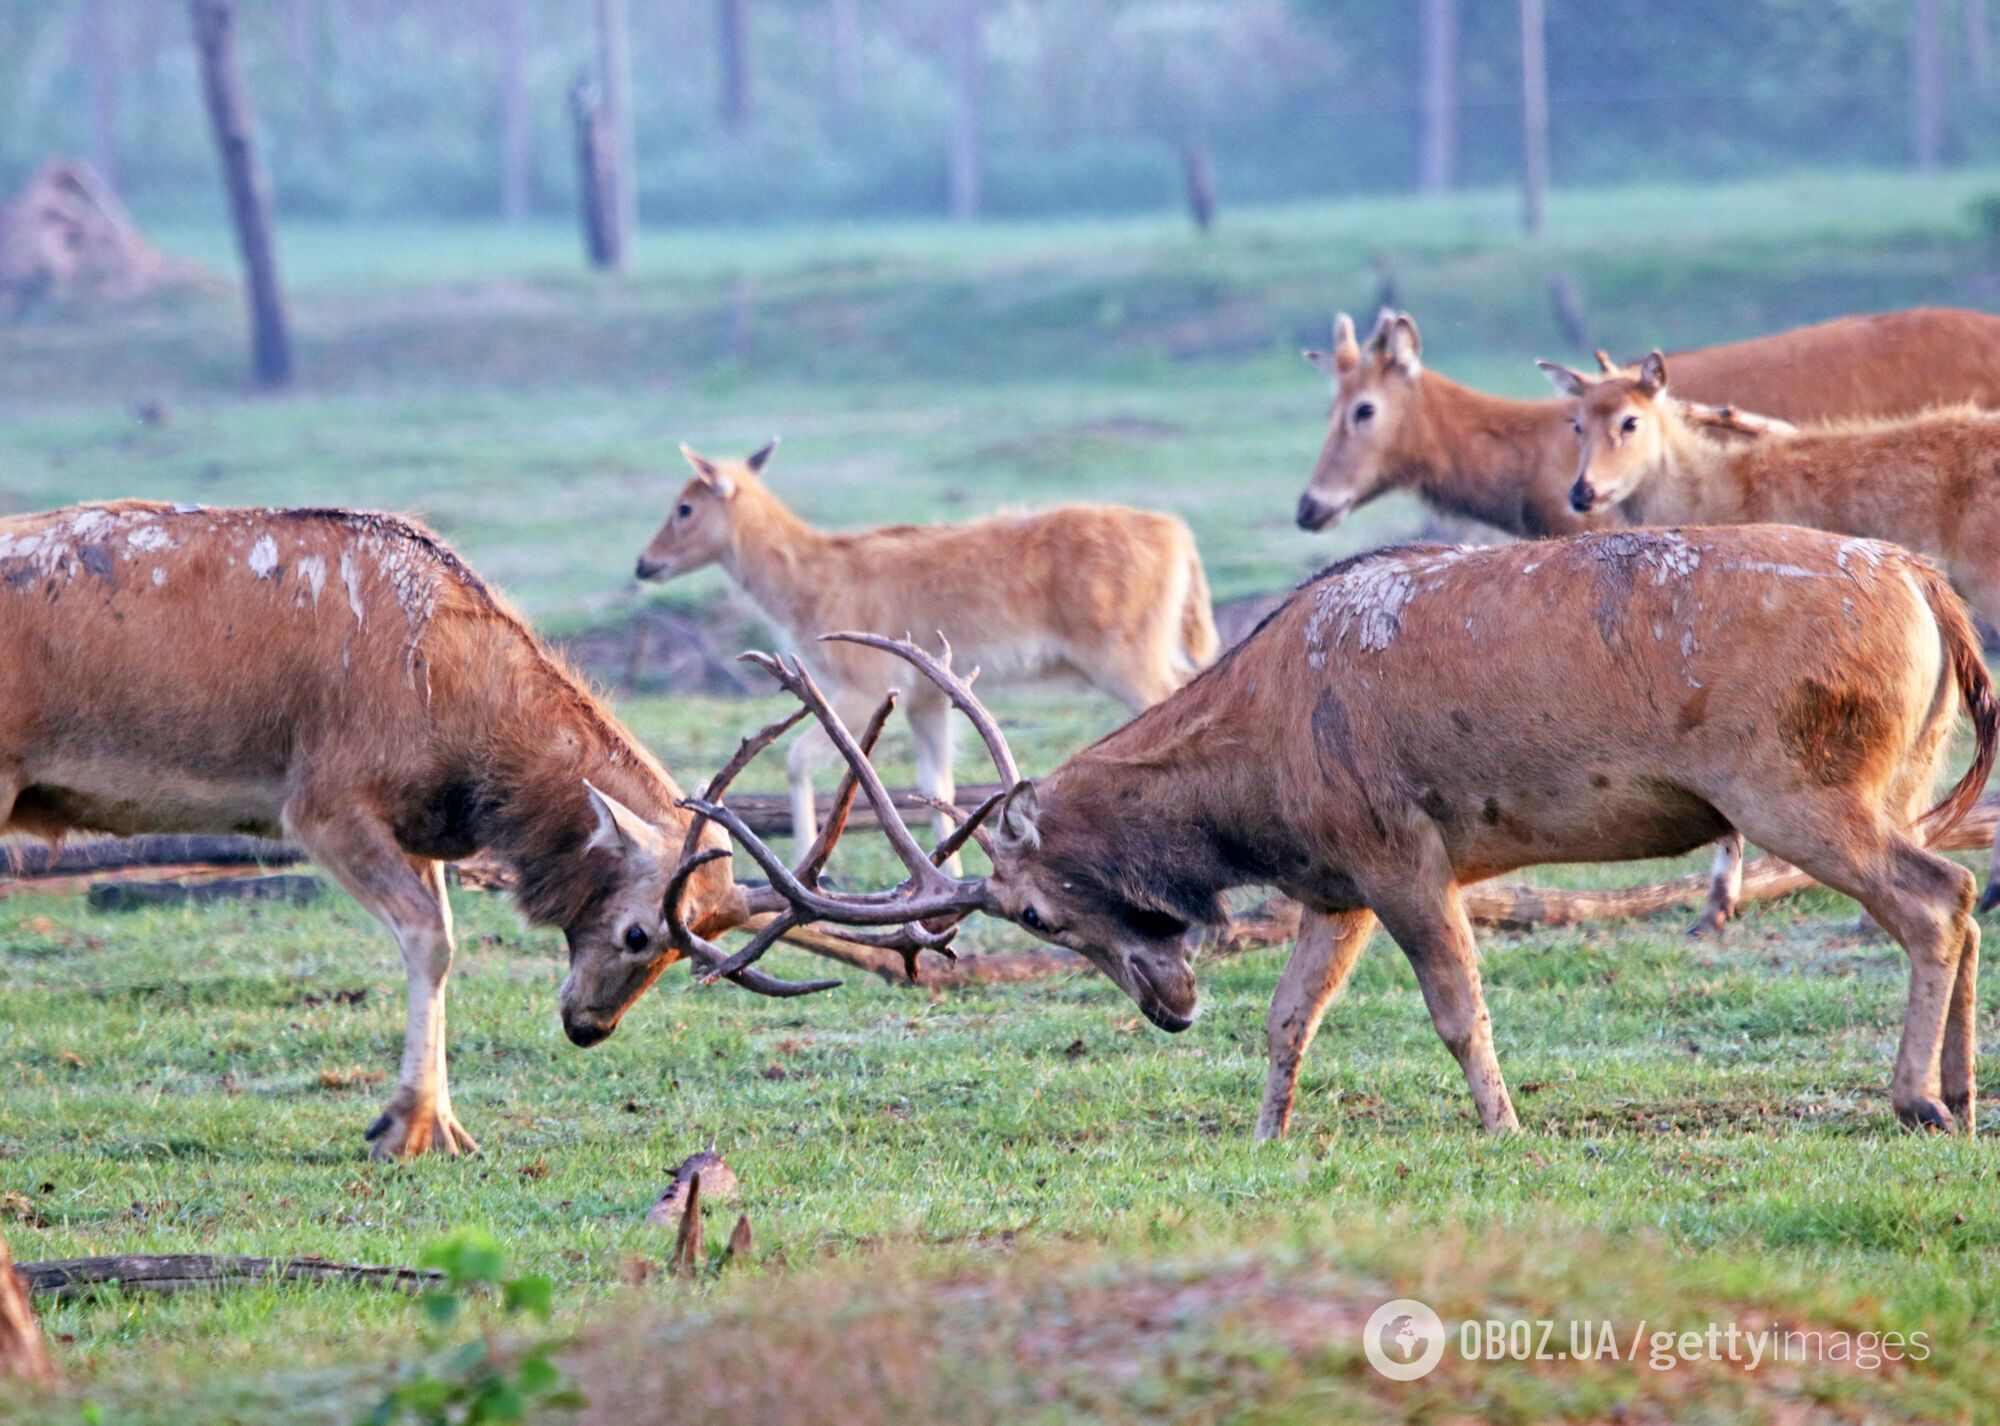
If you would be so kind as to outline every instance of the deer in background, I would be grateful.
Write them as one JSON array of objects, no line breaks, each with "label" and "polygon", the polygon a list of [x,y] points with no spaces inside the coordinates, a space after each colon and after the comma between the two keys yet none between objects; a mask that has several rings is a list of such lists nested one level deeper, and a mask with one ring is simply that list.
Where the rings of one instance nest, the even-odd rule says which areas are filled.
[{"label": "deer in background", "polygon": [[[483,849],[514,873],[516,902],[532,924],[561,926],[570,949],[560,1008],[566,1033],[580,1046],[599,1042],[670,963],[703,947],[677,926],[713,936],[750,920],[754,899],[731,881],[711,831],[708,862],[676,878],[677,856],[704,846],[669,774],[536,639],[519,616],[434,534],[394,516],[330,509],[217,509],[127,501],[0,519],[0,831],[58,838],[69,832],[287,835],[389,929],[403,952],[410,995],[399,1085],[368,1134],[377,1157],[477,1149],[453,1111],[446,1075],[445,991],[455,946],[442,865]],[[831,981],[796,985],[738,971],[737,983],[770,995],[825,988]],[[679,922],[663,915],[671,886]]]},{"label": "deer in background", "polygon": [[[1978,943],[1971,874],[1920,844],[1965,816],[2000,751],[2000,713],[1966,608],[1928,563],[1895,547],[1786,526],[1628,531],[1486,549],[1415,546],[1378,550],[1327,569],[1191,684],[1036,781],[1019,781],[999,730],[962,681],[920,649],[863,634],[832,637],[901,654],[974,719],[1009,790],[997,803],[990,879],[948,879],[923,862],[864,756],[801,669],[766,662],[831,731],[913,874],[891,893],[828,894],[799,884],[726,804],[689,804],[725,825],[800,915],[837,922],[897,917],[930,927],[983,910],[1090,958],[1162,1029],[1186,1030],[1197,1012],[1189,948],[1198,930],[1226,922],[1225,891],[1245,884],[1275,885],[1309,913],[1269,1014],[1270,1071],[1257,1135],[1281,1134],[1290,1116],[1300,1057],[1379,922],[1409,957],[1438,1033],[1461,1065],[1485,1130],[1518,1128],[1497,1059],[1461,886],[1530,864],[1647,858],[1682,853],[1733,827],[1867,908],[1908,953],[1912,977],[1890,1099],[1906,1125],[1974,1129]],[[1962,703],[1978,734],[1973,766],[1939,805],[1923,812]]]},{"label": "deer in background", "polygon": [[[1936,558],[1957,589],[1989,625],[2000,626],[2000,414],[1961,405],[1898,419],[1850,420],[1776,431],[1748,442],[1720,441],[1688,419],[1668,390],[1669,360],[1656,351],[1637,366],[1592,377],[1546,361],[1540,364],[1558,389],[1572,398],[1577,452],[1570,503],[1583,513],[1614,509],[1625,519],[1644,524],[1779,522],[1892,542]],[[2000,902],[2000,851],[1996,851],[1980,910]]]},{"label": "deer in background", "polygon": [[[1492,396],[1453,382],[1423,365],[1418,327],[1407,313],[1384,312],[1364,346],[1345,313],[1336,317],[1332,353],[1306,352],[1306,358],[1333,377],[1336,386],[1328,433],[1296,510],[1299,527],[1318,531],[1336,524],[1354,509],[1392,490],[1408,489],[1446,515],[1466,515],[1521,537],[1565,534],[1618,522],[1615,515],[1575,511],[1566,498],[1576,470],[1569,406],[1560,400],[1524,401]],[[1906,415],[1945,402],[2000,406],[2000,317],[1957,309],[1926,308],[1878,315],[1849,317],[1756,339],[1675,355],[1676,396],[1687,401],[1748,410],[1795,423],[1850,417]]]},{"label": "deer in background", "polygon": [[[714,461],[682,446],[695,473],[637,562],[637,578],[661,582],[713,564],[806,656],[843,718],[856,724],[888,688],[909,685],[906,715],[915,740],[918,790],[947,807],[955,798],[950,705],[926,680],[909,680],[900,661],[870,648],[819,643],[820,633],[861,629],[891,636],[939,634],[992,681],[1008,681],[1061,673],[1078,675],[1135,712],[1168,696],[1214,657],[1218,646],[1205,575],[1189,528],[1177,517],[1115,506],[1068,505],[1037,514],[996,516],[958,525],[897,526],[854,532],[823,532],[802,521],[762,481],[775,440],[742,461]],[[812,773],[834,755],[824,731],[814,726],[793,743],[788,762],[794,838],[803,844],[817,829]],[[934,814],[937,836],[944,837],[952,820],[942,808]]]}]

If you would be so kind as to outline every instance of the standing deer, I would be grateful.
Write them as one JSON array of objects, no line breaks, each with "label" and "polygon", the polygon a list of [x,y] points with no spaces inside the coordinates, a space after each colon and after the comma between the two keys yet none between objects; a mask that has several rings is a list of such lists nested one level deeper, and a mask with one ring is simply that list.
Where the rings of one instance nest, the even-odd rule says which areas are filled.
[{"label": "standing deer", "polygon": [[[1168,696],[1215,656],[1217,644],[1206,579],[1191,533],[1177,517],[1120,507],[1073,504],[1037,514],[998,516],[959,525],[895,526],[845,534],[817,531],[795,515],[762,481],[775,441],[740,462],[717,462],[681,447],[695,474],[636,563],[638,579],[664,581],[714,563],[808,657],[841,714],[852,723],[889,688],[904,682],[899,661],[871,649],[816,641],[824,631],[855,628],[890,635],[939,633],[999,680],[1068,672],[1080,676],[1135,712]],[[955,798],[950,705],[927,681],[916,680],[906,710],[916,744],[918,791],[948,805]],[[817,828],[812,776],[834,751],[816,726],[794,741],[788,763],[795,840],[805,842]],[[945,836],[950,818],[936,812],[937,836]]]},{"label": "standing deer", "polygon": [[[1558,389],[1572,398],[1577,456],[1570,502],[1580,512],[1614,509],[1625,518],[1642,524],[1782,522],[1894,542],[1935,558],[1964,598],[1991,625],[2000,626],[2000,414],[1963,406],[1940,408],[1902,419],[1854,420],[1779,431],[1749,442],[1719,441],[1691,421],[1668,393],[1668,359],[1655,351],[1638,366],[1593,378],[1549,362],[1540,364]],[[1979,909],[2000,903],[2000,884],[1990,876]],[[1992,873],[2000,876],[2000,852],[1995,853]]]},{"label": "standing deer", "polygon": [[[377,1157],[477,1149],[454,1114],[447,1083],[444,997],[454,938],[442,864],[484,849],[515,873],[517,904],[532,923],[563,928],[571,962],[560,996],[564,1029],[579,1046],[604,1039],[630,1004],[691,944],[677,926],[712,935],[768,911],[710,860],[676,880],[677,858],[698,840],[671,776],[534,637],[517,614],[435,535],[393,516],[331,509],[217,509],[127,501],[0,519],[0,830],[58,838],[69,831],[288,835],[395,935],[408,970],[409,1016],[398,1088],[368,1134]],[[765,993],[792,993],[832,983],[794,985],[738,970],[738,982]],[[671,883],[681,920],[668,926],[662,909]]]},{"label": "standing deer", "polygon": [[[1459,385],[1423,366],[1418,328],[1410,315],[1385,312],[1365,346],[1357,343],[1351,318],[1336,317],[1333,352],[1304,354],[1337,382],[1329,430],[1297,509],[1297,523],[1308,531],[1329,528],[1359,506],[1394,489],[1411,489],[1443,514],[1465,515],[1524,537],[1572,533],[1617,522],[1612,516],[1575,511],[1566,499],[1575,474],[1575,448],[1567,403],[1499,398]],[[1965,401],[2000,407],[2000,317],[1956,309],[1925,308],[1877,315],[1847,317],[1774,335],[1675,355],[1676,395],[1689,401],[1747,409],[1792,422],[1910,414],[1939,403]]]},{"label": "standing deer", "polygon": [[[1977,947],[1971,874],[1920,845],[1966,814],[2000,747],[2000,713],[1965,607],[1928,563],[1892,546],[1781,526],[1598,533],[1546,544],[1476,550],[1420,545],[1376,551],[1336,565],[1308,584],[1201,677],[1035,782],[1018,781],[1001,735],[962,681],[919,649],[864,635],[834,637],[901,653],[975,719],[1002,774],[990,880],[944,878],[896,839],[913,876],[895,892],[838,896],[797,884],[733,811],[709,798],[689,805],[726,825],[801,917],[875,922],[897,914],[929,929],[982,909],[1085,955],[1167,1031],[1186,1030],[1197,1009],[1188,945],[1195,929],[1225,922],[1224,891],[1249,883],[1277,886],[1310,913],[1269,1012],[1270,1071],[1257,1134],[1271,1138],[1287,1127],[1301,1055],[1379,921],[1408,955],[1439,1034],[1462,1066],[1485,1130],[1518,1127],[1494,1051],[1462,885],[1527,865],[1678,855],[1733,827],[1865,906],[1908,952],[1912,979],[1890,1098],[1905,1124],[1973,1129]],[[1943,801],[1919,817],[1962,702],[1978,732],[1974,766]],[[858,751],[801,668],[768,663],[837,738],[860,776]],[[878,779],[865,783],[886,827],[900,827]]]}]

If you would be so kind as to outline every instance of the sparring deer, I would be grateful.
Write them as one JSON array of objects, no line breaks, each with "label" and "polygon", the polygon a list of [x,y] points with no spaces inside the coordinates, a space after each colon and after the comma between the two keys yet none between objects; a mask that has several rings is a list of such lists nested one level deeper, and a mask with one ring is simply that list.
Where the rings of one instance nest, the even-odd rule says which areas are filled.
[{"label": "sparring deer", "polygon": [[[1036,514],[997,516],[959,525],[898,526],[848,533],[820,532],[799,519],[763,481],[775,440],[741,462],[714,461],[682,446],[694,473],[636,565],[638,579],[664,581],[715,564],[810,661],[837,709],[852,722],[901,679],[901,663],[872,649],[817,642],[817,635],[839,628],[946,638],[998,680],[1064,673],[1080,676],[1135,712],[1165,698],[1214,657],[1217,645],[1206,579],[1191,533],[1177,517],[1120,507],[1072,504]],[[905,711],[916,743],[918,791],[936,804],[955,799],[950,706],[926,681],[915,679]],[[788,764],[794,836],[802,845],[817,829],[812,775],[834,752],[816,726],[793,742]],[[937,837],[945,836],[951,818],[941,809],[934,816]]]},{"label": "sparring deer", "polygon": [[[0,829],[10,833],[245,833],[292,838],[396,937],[408,972],[408,1022],[398,1087],[368,1134],[378,1157],[476,1149],[454,1112],[446,1077],[445,988],[455,949],[442,865],[484,849],[514,874],[516,902],[531,923],[561,927],[570,949],[560,1000],[564,1029],[579,1046],[600,1041],[669,964],[709,944],[699,940],[784,908],[734,884],[718,855],[674,880],[696,820],[676,805],[682,793],[663,767],[532,634],[518,614],[433,533],[393,516],[333,509],[218,509],[129,501],[0,519]],[[768,995],[825,988],[836,982],[793,984],[741,967],[730,978]],[[677,920],[664,915],[668,885],[674,884]]]},{"label": "sparring deer", "polygon": [[[1533,863],[1625,860],[1680,854],[1733,827],[1866,907],[1908,952],[1912,976],[1890,1099],[1905,1124],[1973,1129],[1977,944],[1970,873],[1923,847],[1966,814],[2000,746],[2000,714],[1967,610],[1927,562],[1895,547],[1782,526],[1598,533],[1545,544],[1478,549],[1420,546],[1384,549],[1332,566],[1192,683],[1036,781],[1020,781],[997,728],[947,662],[870,634],[832,636],[904,656],[974,719],[1009,790],[994,797],[990,879],[947,878],[925,863],[856,746],[802,667],[764,660],[834,734],[913,874],[889,893],[834,893],[799,885],[731,809],[710,799],[689,805],[726,826],[801,917],[872,924],[899,916],[932,931],[979,909],[1087,956],[1165,1030],[1186,1030],[1196,1013],[1192,933],[1225,922],[1224,891],[1251,882],[1279,887],[1310,913],[1269,1013],[1270,1072],[1257,1134],[1269,1138],[1287,1127],[1301,1056],[1379,921],[1408,955],[1439,1034],[1461,1065],[1485,1130],[1518,1127],[1494,1049],[1462,885]],[[1962,702],[1978,734],[1973,766],[1938,805],[1922,810]]]},{"label": "sparring deer", "polygon": [[[1336,317],[1332,352],[1304,354],[1336,381],[1329,430],[1297,509],[1297,524],[1308,530],[1326,529],[1366,502],[1396,489],[1410,489],[1442,513],[1468,516],[1520,536],[1572,533],[1617,522],[1612,515],[1574,511],[1566,498],[1575,474],[1575,446],[1566,402],[1502,399],[1453,382],[1423,365],[1418,326],[1408,314],[1384,311],[1366,345],[1357,342],[1351,318]],[[1686,352],[1673,357],[1678,398],[1752,411],[1796,423],[1840,418],[1906,415],[1940,403],[1961,402],[2000,406],[2000,317],[1964,310],[1928,308],[1868,316],[1851,316],[1762,338]]]},{"label": "sparring deer", "polygon": [[[1559,390],[1572,399],[1577,457],[1570,503],[1584,513],[1615,508],[1622,517],[1643,524],[1780,522],[1890,541],[1935,558],[1969,605],[1991,625],[2000,625],[2000,414],[1965,406],[1939,408],[1901,419],[1848,420],[1773,431],[1761,440],[1721,441],[1686,416],[1668,390],[1669,360],[1656,351],[1638,365],[1592,377],[1546,361],[1540,364]],[[1979,909],[2000,902],[2000,884],[1991,875]],[[1992,869],[2000,876],[2000,851]]]}]

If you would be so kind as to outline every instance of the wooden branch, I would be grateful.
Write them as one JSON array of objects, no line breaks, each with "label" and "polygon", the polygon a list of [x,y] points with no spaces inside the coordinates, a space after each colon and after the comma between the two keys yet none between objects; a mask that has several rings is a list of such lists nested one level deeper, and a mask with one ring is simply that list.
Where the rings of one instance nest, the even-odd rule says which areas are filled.
[{"label": "wooden branch", "polygon": [[6,1241],[0,1237],[0,1379],[11,1379],[51,1385],[57,1376],[29,1298],[31,1285],[24,1272],[15,1269]]},{"label": "wooden branch", "polygon": [[409,1291],[442,1285],[445,1275],[432,1270],[326,1261],[314,1258],[283,1259],[193,1254],[113,1255],[17,1264],[17,1270],[32,1293],[61,1299],[83,1295],[98,1287],[115,1283],[121,1290],[169,1293],[191,1289],[250,1284],[270,1279],[307,1282],[344,1282]]},{"label": "wooden branch", "polygon": [[53,846],[41,841],[0,844],[0,878],[27,878],[78,875],[139,867],[198,865],[221,867],[273,866],[295,863],[305,858],[303,852],[290,844],[245,836],[203,836],[155,835],[126,838],[102,838],[69,841]]}]

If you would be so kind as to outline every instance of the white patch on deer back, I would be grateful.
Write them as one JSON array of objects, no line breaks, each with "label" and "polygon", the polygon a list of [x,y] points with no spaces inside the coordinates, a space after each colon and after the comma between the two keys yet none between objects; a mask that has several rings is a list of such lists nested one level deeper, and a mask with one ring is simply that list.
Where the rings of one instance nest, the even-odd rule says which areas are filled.
[{"label": "white patch on deer back", "polygon": [[313,604],[317,605],[325,583],[327,571],[325,559],[317,554],[304,556],[295,561],[294,568],[300,582],[300,589],[294,601],[303,604],[308,596]]},{"label": "white patch on deer back", "polygon": [[153,552],[172,547],[174,543],[170,534],[163,525],[149,523],[138,526],[127,534],[126,543],[130,552]]},{"label": "white patch on deer back", "polygon": [[1850,559],[1864,559],[1871,568],[1879,568],[1889,549],[1882,542],[1864,538],[1850,538],[1842,541],[1837,550],[1836,563],[1843,572],[1853,572],[1850,567]]},{"label": "white patch on deer back", "polygon": [[156,587],[165,585],[167,579],[167,570],[161,566],[154,566],[151,574],[152,582]]},{"label": "white patch on deer back", "polygon": [[1593,558],[1603,563],[1630,562],[1652,576],[1651,581],[1656,587],[1664,587],[1670,579],[1690,576],[1701,564],[1701,551],[1676,530],[1652,531],[1635,530],[1611,532],[1596,538],[1587,546]]},{"label": "white patch on deer back", "polygon": [[255,540],[247,558],[248,567],[258,579],[269,578],[277,568],[279,560],[278,548],[275,539],[267,533]]},{"label": "white patch on deer back", "polygon": [[201,513],[205,511],[206,507],[198,503],[180,502],[171,506],[173,513],[183,515]]},{"label": "white patch on deer back", "polygon": [[364,607],[361,596],[359,570],[352,548],[343,548],[340,559],[340,574],[346,590],[348,603],[358,625],[364,622]]},{"label": "white patch on deer back", "polygon": [[1788,579],[1812,579],[1828,577],[1822,572],[1808,569],[1797,565],[1771,561],[1747,560],[1732,563],[1725,567],[1733,571],[1765,574]]},{"label": "white patch on deer back", "polygon": [[80,539],[88,539],[115,524],[114,517],[104,510],[89,507],[71,519],[69,528],[73,537]]},{"label": "white patch on deer back", "polygon": [[1314,607],[1305,630],[1309,665],[1323,669],[1331,647],[1352,637],[1358,650],[1369,652],[1384,650],[1395,640],[1410,602],[1420,593],[1435,588],[1435,576],[1446,570],[1464,554],[1463,548],[1409,555],[1390,553],[1360,563],[1321,582],[1314,596]]}]

